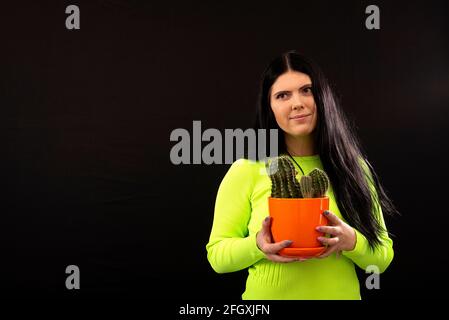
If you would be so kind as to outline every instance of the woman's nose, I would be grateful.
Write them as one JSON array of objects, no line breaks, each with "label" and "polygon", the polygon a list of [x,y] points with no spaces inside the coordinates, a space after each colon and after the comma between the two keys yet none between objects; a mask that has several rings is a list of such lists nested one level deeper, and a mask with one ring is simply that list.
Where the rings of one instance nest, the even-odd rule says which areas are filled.
[{"label": "woman's nose", "polygon": [[301,99],[299,95],[300,94],[295,93],[294,95],[293,93],[292,100],[292,108],[294,109],[303,107],[303,104]]}]

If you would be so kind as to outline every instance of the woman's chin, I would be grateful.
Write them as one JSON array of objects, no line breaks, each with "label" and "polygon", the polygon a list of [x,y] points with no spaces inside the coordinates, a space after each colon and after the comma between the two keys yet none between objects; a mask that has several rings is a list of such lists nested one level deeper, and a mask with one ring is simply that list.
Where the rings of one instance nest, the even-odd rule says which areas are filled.
[{"label": "woman's chin", "polygon": [[309,136],[311,132],[308,130],[290,130],[292,131],[288,132],[289,135],[295,138],[300,138],[304,137]]}]

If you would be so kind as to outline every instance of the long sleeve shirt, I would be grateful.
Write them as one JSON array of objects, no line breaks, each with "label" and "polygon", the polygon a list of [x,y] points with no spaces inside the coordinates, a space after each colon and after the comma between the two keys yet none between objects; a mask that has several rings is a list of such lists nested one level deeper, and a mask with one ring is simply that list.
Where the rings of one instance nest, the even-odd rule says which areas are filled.
[{"label": "long sleeve shirt", "polygon": [[[343,251],[341,257],[337,258],[335,253],[324,259],[312,259],[302,262],[278,263],[268,260],[256,244],[256,234],[261,228],[263,220],[269,215],[268,206],[268,198],[271,194],[271,182],[262,161],[254,161],[242,158],[233,163],[222,180],[218,190],[215,204],[213,224],[209,240],[206,246],[208,261],[217,273],[225,273],[248,269],[246,288],[242,295],[243,300],[309,299],[360,299],[360,285],[356,273],[355,266],[365,269],[371,265],[382,274],[393,259],[393,243],[388,234],[382,212],[379,205],[377,215],[385,231],[381,238],[383,244],[373,251],[369,248],[367,238],[355,228],[356,244],[352,251]],[[307,174],[315,168],[323,169],[319,155],[294,157]],[[329,210],[344,221],[335,200],[331,184],[327,194],[329,198]],[[370,185],[373,196],[377,195],[374,186]]]}]

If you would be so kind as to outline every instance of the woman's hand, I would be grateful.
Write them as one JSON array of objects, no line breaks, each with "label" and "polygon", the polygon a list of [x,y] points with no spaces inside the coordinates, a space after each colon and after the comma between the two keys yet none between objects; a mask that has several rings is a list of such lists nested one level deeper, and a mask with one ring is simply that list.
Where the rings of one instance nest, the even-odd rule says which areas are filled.
[{"label": "woman's hand", "polygon": [[329,234],[333,237],[329,238],[323,237],[318,237],[318,240],[323,244],[328,246],[325,252],[318,256],[317,258],[323,258],[327,257],[335,251],[338,259],[341,251],[350,251],[354,249],[356,244],[356,235],[354,229],[331,212],[327,210],[323,214],[329,219],[330,226],[322,226],[316,227],[317,231]]},{"label": "woman's hand", "polygon": [[276,262],[281,262],[283,263],[299,261],[304,261],[308,259],[306,258],[295,257],[289,256],[290,257],[278,255],[278,251],[282,249],[291,245],[292,241],[288,240],[273,243],[272,239],[271,228],[270,230],[271,222],[271,217],[266,217],[263,222],[261,230],[257,233],[256,237],[257,245],[259,248],[265,255],[267,259]]}]

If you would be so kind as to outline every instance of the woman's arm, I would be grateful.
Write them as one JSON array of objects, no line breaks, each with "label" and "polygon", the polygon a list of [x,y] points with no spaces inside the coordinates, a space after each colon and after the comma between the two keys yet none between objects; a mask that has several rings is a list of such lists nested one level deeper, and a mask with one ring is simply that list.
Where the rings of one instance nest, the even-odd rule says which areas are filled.
[{"label": "woman's arm", "polygon": [[256,246],[256,234],[248,235],[248,224],[250,220],[252,210],[250,201],[254,183],[254,175],[255,169],[251,167],[250,161],[245,159],[239,159],[232,164],[222,181],[218,190],[215,204],[213,224],[209,240],[206,246],[208,260],[214,270],[218,273],[224,273],[238,271],[246,268],[252,265],[264,257],[264,253]]},{"label": "woman's arm", "polygon": [[358,230],[354,229],[356,234],[356,245],[353,251],[344,251],[341,253],[355,262],[360,268],[365,269],[369,266],[376,266],[379,270],[380,273],[384,272],[387,268],[393,259],[394,255],[393,246],[393,242],[386,232],[384,234],[382,237],[382,245],[378,247],[373,251],[369,248],[367,239]]}]

